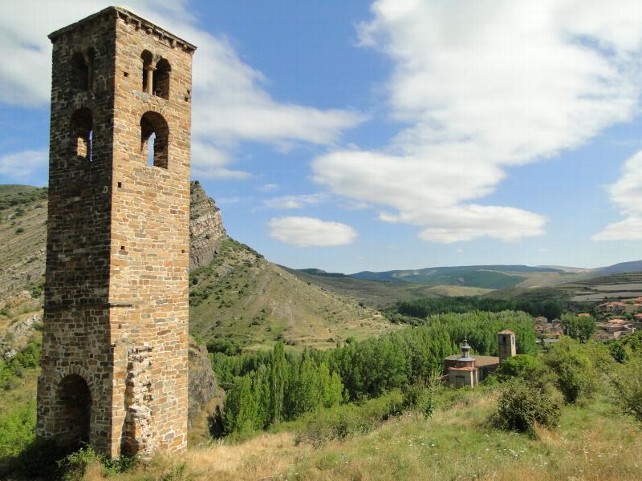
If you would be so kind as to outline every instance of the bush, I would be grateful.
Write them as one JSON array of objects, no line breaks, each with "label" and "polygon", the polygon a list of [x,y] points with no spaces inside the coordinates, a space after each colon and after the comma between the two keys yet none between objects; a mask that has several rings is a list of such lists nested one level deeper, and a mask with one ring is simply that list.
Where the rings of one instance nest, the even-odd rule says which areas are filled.
[{"label": "bush", "polygon": [[553,347],[544,358],[545,362],[556,375],[556,383],[567,403],[576,403],[581,397],[589,398],[597,391],[598,380],[597,373],[591,357],[599,354],[590,350],[588,345],[582,345],[576,341],[566,338]]},{"label": "bush", "polygon": [[403,396],[403,406],[404,410],[414,410],[420,412],[427,418],[431,416],[435,408],[435,397],[438,389],[441,383],[440,378],[440,372],[437,368],[432,373],[427,383],[423,381],[413,384],[405,386],[402,390]]},{"label": "bush", "polygon": [[348,404],[338,406],[305,415],[295,423],[296,437],[296,443],[305,442],[318,446],[335,439],[342,439],[352,434],[361,434],[369,432],[376,428],[381,422],[393,416],[399,415],[402,411],[404,400],[400,391],[395,390],[379,398],[367,401],[360,405]]},{"label": "bush", "polygon": [[642,357],[634,357],[623,364],[618,366],[615,371],[611,376],[611,382],[616,391],[616,396],[615,401],[625,412],[633,416],[640,422],[642,422],[642,374]]},{"label": "bush", "polygon": [[498,380],[503,382],[513,378],[518,378],[538,384],[541,387],[543,387],[550,373],[547,367],[540,358],[529,355],[521,354],[516,355],[504,360],[495,372],[494,375]]},{"label": "bush", "polygon": [[497,410],[492,419],[492,423],[498,428],[520,432],[534,434],[536,424],[551,428],[557,425],[560,415],[560,405],[540,387],[534,386],[521,379],[514,379],[507,382],[506,386],[499,398]]}]

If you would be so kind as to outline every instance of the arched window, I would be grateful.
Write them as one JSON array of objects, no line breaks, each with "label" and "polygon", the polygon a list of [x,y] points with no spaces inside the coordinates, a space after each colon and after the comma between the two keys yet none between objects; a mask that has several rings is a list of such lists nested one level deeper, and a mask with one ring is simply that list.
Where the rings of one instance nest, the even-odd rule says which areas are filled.
[{"label": "arched window", "polygon": [[168,169],[168,143],[169,129],[166,121],[163,116],[155,112],[146,112],[142,117],[140,122],[141,132],[141,153],[147,158],[149,165]]},{"label": "arched window", "polygon": [[153,72],[154,68],[152,64],[153,62],[153,56],[151,52],[145,49],[141,54],[141,58],[143,63],[142,78],[142,91],[149,94],[152,94],[153,80]]},{"label": "arched window", "polygon": [[71,83],[74,88],[85,91],[91,90],[93,82],[93,67],[95,52],[92,47],[85,52],[77,52],[72,55],[71,60],[71,68],[72,76]]},{"label": "arched window", "polygon": [[171,68],[169,63],[166,59],[162,58],[156,63],[156,69],[153,73],[153,94],[162,98],[169,99],[170,78]]},{"label": "arched window", "polygon": [[63,377],[57,389],[57,401],[56,405],[60,412],[58,419],[62,430],[58,437],[58,441],[65,445],[75,448],[79,447],[83,444],[89,442],[89,438],[91,418],[91,408],[92,402],[90,390],[85,380],[81,376],[74,374]]},{"label": "arched window", "polygon": [[94,159],[92,158],[93,136],[93,121],[91,111],[87,108],[82,108],[74,112],[71,121],[71,131],[73,155],[84,158],[90,161]]},{"label": "arched window", "polygon": [[71,65],[72,77],[71,82],[73,87],[80,90],[89,90],[90,86],[90,69],[82,53],[76,52],[71,58]]}]

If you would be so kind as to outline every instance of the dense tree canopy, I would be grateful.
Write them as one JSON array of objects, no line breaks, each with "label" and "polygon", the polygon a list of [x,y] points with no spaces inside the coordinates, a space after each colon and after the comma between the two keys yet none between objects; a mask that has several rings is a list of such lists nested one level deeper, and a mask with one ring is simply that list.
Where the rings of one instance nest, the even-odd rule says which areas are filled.
[{"label": "dense tree canopy", "polygon": [[420,326],[414,326],[374,339],[350,342],[329,351],[305,350],[299,353],[285,351],[282,343],[277,343],[272,352],[260,352],[229,356],[220,352],[213,354],[213,363],[221,384],[228,392],[225,408],[225,428],[229,432],[261,429],[282,420],[289,420],[322,407],[331,407],[344,402],[358,402],[379,396],[429,378],[435,369],[441,369],[444,358],[459,351],[459,344],[466,338],[476,353],[483,355],[497,355],[497,332],[509,328],[516,333],[518,353],[533,353],[535,349],[535,336],[532,317],[522,312],[504,311],[496,313],[476,311],[463,314],[447,314],[431,316]]}]

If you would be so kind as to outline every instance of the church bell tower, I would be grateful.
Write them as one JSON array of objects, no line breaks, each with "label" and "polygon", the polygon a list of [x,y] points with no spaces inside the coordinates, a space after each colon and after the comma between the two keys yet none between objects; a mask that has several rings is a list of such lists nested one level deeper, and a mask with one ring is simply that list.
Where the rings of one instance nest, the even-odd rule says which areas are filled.
[{"label": "church bell tower", "polygon": [[188,298],[191,95],[192,56],[197,47],[122,7],[110,7],[48,35],[53,45],[49,172],[49,201],[42,368],[38,384],[37,435],[73,448],[86,443],[111,457],[128,454],[150,455],[154,450],[180,451],[186,448],[188,400]]}]

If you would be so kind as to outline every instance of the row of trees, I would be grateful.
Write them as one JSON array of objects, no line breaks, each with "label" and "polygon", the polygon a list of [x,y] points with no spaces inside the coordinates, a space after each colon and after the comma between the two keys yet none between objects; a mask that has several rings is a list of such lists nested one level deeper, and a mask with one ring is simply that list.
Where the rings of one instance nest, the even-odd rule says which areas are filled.
[{"label": "row of trees", "polygon": [[304,413],[313,411],[322,406],[329,407],[342,403],[364,401],[427,379],[437,369],[441,369],[444,358],[459,351],[459,345],[466,337],[476,353],[484,355],[497,354],[497,333],[505,328],[516,332],[519,352],[532,353],[535,349],[535,336],[532,318],[525,313],[505,311],[500,313],[478,312],[432,316],[421,326],[410,327],[378,338],[358,342],[353,340],[329,351],[306,350],[300,353],[286,352],[282,343],[278,343],[271,352],[246,353],[234,357],[219,353],[213,354],[213,364],[221,384],[228,393],[224,409],[223,424],[226,432],[233,432],[263,429],[276,422],[293,419]]},{"label": "row of trees", "polygon": [[445,313],[464,313],[476,310],[480,311],[499,312],[506,310],[523,311],[535,316],[543,316],[549,319],[559,318],[567,304],[564,300],[558,298],[534,299],[522,299],[518,298],[506,300],[475,296],[466,297],[449,297],[425,298],[399,302],[392,308],[392,319],[396,318],[395,314],[423,319],[431,315]]}]

